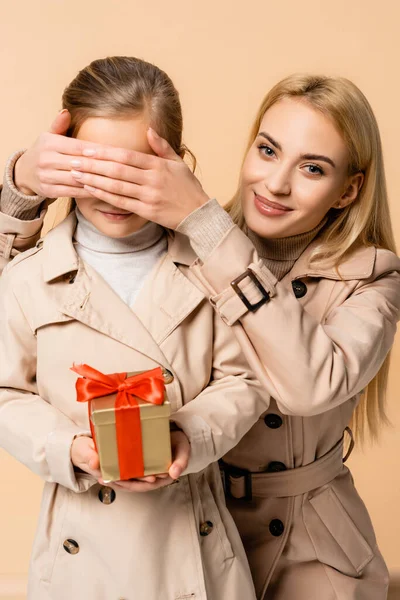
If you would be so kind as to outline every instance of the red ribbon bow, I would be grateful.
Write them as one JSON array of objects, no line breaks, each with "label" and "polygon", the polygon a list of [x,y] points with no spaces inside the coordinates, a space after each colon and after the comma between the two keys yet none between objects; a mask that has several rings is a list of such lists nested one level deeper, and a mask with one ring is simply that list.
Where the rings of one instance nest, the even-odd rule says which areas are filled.
[{"label": "red ribbon bow", "polygon": [[[91,421],[91,400],[100,397],[116,393],[115,410],[120,479],[127,479],[144,475],[144,470],[141,427],[139,405],[135,396],[146,402],[161,406],[164,401],[164,380],[162,371],[160,367],[127,378],[127,373],[119,373],[106,375],[87,365],[75,365],[70,369],[82,377],[76,380],[77,402],[88,402],[89,420],[93,439],[96,445],[93,425]],[[123,409],[134,408],[128,412]]]}]

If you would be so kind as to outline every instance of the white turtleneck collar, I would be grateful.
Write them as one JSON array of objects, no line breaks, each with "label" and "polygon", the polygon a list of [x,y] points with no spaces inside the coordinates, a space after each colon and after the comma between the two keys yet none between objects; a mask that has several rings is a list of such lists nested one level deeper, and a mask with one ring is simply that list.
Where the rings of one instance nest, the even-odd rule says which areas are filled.
[{"label": "white turtleneck collar", "polygon": [[167,250],[167,240],[166,231],[159,225],[149,222],[136,232],[122,238],[111,238],[100,232],[76,208],[77,226],[74,237],[75,248],[80,258],[94,268],[120,297],[126,303],[131,306],[150,272]]},{"label": "white turtleneck collar", "polygon": [[159,241],[165,234],[165,230],[158,224],[151,222],[147,222],[140,230],[121,238],[115,238],[109,237],[97,230],[95,226],[85,218],[78,208],[75,209],[78,223],[75,233],[75,241],[85,248],[99,253],[116,254],[130,253],[145,250]]}]

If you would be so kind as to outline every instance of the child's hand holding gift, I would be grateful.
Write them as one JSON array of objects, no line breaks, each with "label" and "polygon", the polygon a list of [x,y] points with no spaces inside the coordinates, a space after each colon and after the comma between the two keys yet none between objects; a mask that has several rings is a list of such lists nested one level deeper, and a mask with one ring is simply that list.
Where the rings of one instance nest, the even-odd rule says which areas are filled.
[{"label": "child's hand holding gift", "polygon": [[85,435],[86,436],[79,436],[74,439],[71,448],[71,460],[74,466],[91,475],[97,479],[101,476],[99,458],[92,438]]},{"label": "child's hand holding gift", "polygon": [[[163,474],[155,476],[149,476],[133,480],[107,483],[108,486],[126,490],[133,492],[146,492],[158,489],[172,484],[177,481],[180,476],[187,467],[190,455],[190,444],[189,440],[184,432],[180,430],[171,431],[171,444],[173,461],[167,474]],[[105,484],[100,478],[99,483]]]}]

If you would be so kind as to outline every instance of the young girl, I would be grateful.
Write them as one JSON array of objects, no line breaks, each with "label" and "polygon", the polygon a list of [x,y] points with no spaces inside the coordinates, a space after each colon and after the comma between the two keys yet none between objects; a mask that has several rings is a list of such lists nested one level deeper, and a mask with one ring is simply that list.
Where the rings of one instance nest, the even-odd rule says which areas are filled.
[{"label": "young girl", "polygon": [[[226,507],[217,465],[207,466],[235,445],[265,409],[265,403],[230,330],[216,316],[204,293],[195,286],[188,268],[195,258],[183,235],[171,235],[154,223],[87,195],[76,199],[76,209],[31,250],[12,261],[0,281],[0,445],[46,481],[31,563],[28,596],[29,600],[107,600],[252,599],[255,591],[240,538]],[[191,445],[189,463],[181,480],[160,479],[156,482],[122,482],[107,486],[99,483],[99,463],[90,434],[86,406],[76,402],[76,375],[71,370],[72,363],[85,363],[104,373],[138,371],[163,367],[168,396],[175,412],[173,419],[180,430],[172,436],[175,442],[188,439]],[[64,92],[63,105],[72,117],[69,133],[79,140],[105,143],[132,151],[150,152],[146,130],[151,126],[164,136],[179,155],[183,156],[181,111],[177,92],[167,75],[154,66],[134,58],[116,57],[95,61],[81,72]],[[173,479],[181,469],[178,458],[169,471]],[[157,489],[147,494],[130,493],[151,486]]]},{"label": "young girl", "polygon": [[[350,472],[343,464],[343,434],[351,419],[360,433],[368,427],[374,437],[385,419],[384,404],[389,352],[392,345],[400,310],[400,260],[396,257],[388,206],[380,136],[377,124],[367,100],[356,86],[345,79],[296,75],[279,82],[265,97],[252,129],[237,192],[226,213],[215,201],[210,201],[193,176],[167,143],[150,133],[148,139],[159,158],[131,154],[125,159],[126,177],[116,183],[113,151],[94,147],[95,160],[82,159],[78,179],[96,197],[187,234],[200,260],[190,270],[204,287],[219,319],[234,330],[248,359],[270,397],[269,408],[234,450],[229,452],[222,462],[228,505],[241,534],[249,560],[259,600],[385,600],[389,578],[367,511],[356,491]],[[144,181],[151,170],[151,182]]]}]

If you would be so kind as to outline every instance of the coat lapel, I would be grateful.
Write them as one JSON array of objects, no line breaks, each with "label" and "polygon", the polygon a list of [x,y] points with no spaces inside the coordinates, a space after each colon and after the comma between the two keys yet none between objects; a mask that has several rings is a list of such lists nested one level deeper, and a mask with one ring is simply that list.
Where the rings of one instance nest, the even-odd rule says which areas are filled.
[{"label": "coat lapel", "polygon": [[139,293],[132,308],[135,313],[159,346],[183,321],[186,317],[192,313],[205,298],[205,294],[182,272],[181,268],[186,269],[196,257],[189,247],[185,247],[185,242],[177,236],[169,238],[169,247],[168,251],[149,276]]},{"label": "coat lapel", "polygon": [[60,313],[76,320],[128,346],[153,360],[162,366],[169,368],[168,360],[159,346],[176,328],[204,299],[204,294],[192,283],[188,280],[175,263],[189,264],[195,257],[187,243],[178,236],[171,236],[169,242],[169,250],[149,275],[132,308],[126,305],[96,271],[79,259],[73,246],[72,241],[77,219],[73,214],[45,237],[43,250],[44,254],[43,271],[45,281],[52,286],[52,295]]},{"label": "coat lapel", "polygon": [[314,266],[310,261],[311,256],[319,242],[314,240],[306,249],[295,263],[290,273],[291,280],[307,277],[322,278],[347,281],[352,280],[360,280],[368,278],[371,276],[374,268],[376,255],[376,248],[372,246],[366,247],[361,247],[353,251],[348,258],[343,261],[339,267]]},{"label": "coat lapel", "polygon": [[65,314],[106,335],[148,357],[162,366],[166,366],[166,358],[149,332],[137,316],[117,295],[94,269],[81,262],[74,283],[69,288],[60,302],[60,310]]}]

